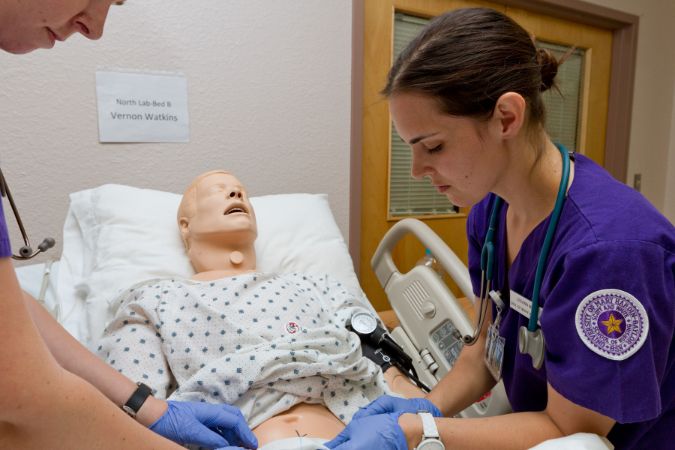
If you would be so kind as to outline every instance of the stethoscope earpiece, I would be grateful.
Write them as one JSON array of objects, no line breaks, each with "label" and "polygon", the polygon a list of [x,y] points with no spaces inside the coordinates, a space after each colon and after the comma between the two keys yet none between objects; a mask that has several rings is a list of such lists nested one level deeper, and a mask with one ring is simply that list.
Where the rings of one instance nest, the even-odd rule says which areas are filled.
[{"label": "stethoscope earpiece", "polygon": [[49,237],[44,239],[43,240],[38,246],[38,248],[40,252],[44,252],[53,247],[54,247],[56,242],[55,239]]},{"label": "stethoscope earpiece", "polygon": [[46,251],[51,248],[54,247],[56,242],[55,239],[49,237],[44,239],[38,246],[37,252],[36,250],[35,252],[29,244],[22,246],[19,250],[19,255],[13,255],[12,258],[18,260],[26,260],[32,258],[41,253]]}]

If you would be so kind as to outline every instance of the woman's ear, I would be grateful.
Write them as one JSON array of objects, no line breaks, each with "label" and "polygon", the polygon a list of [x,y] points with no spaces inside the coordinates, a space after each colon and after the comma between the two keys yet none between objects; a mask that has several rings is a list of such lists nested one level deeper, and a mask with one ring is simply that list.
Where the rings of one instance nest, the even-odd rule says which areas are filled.
[{"label": "woman's ear", "polygon": [[520,94],[513,92],[506,92],[500,96],[496,103],[491,121],[494,121],[494,128],[501,138],[506,139],[513,139],[518,135],[522,128],[525,121],[525,117],[527,109],[527,105],[525,100]]}]

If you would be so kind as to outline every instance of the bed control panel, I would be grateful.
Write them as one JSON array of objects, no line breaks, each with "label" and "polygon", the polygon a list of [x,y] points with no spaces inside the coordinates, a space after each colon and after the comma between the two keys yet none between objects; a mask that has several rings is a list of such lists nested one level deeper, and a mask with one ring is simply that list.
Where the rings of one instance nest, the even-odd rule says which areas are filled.
[{"label": "bed control panel", "polygon": [[431,332],[431,345],[434,345],[443,356],[447,364],[452,367],[462,348],[463,342],[459,333],[450,320],[445,320],[441,325]]},{"label": "bed control panel", "polygon": [[[464,264],[433,230],[417,219],[404,219],[395,224],[382,239],[371,261],[371,265],[391,304],[401,324],[391,334],[394,339],[411,357],[420,380],[428,386],[432,387],[451,370],[463,347],[464,338],[473,335],[474,327],[458,300],[443,280],[432,268],[424,265],[417,265],[406,273],[401,273],[394,263],[391,252],[400,239],[407,234],[412,234],[432,253],[443,269],[459,287],[465,297],[475,301],[468,270]],[[491,391],[460,414],[464,417],[476,417],[501,414],[510,410],[501,382]]]}]

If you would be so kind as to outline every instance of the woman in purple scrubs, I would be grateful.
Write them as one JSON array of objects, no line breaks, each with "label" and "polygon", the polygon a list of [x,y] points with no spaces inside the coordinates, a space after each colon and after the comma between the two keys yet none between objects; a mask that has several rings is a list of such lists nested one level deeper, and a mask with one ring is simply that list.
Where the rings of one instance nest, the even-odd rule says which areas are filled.
[{"label": "woman in purple scrubs", "polygon": [[[153,398],[147,386],[135,383],[108,366],[76,341],[34,300],[20,290],[10,258],[12,254],[2,207],[0,203],[0,449],[34,448],[49,449],[167,449],[180,447],[162,436],[182,444],[197,444],[210,448],[239,445],[251,448],[257,447],[257,442],[240,412],[232,406],[184,402],[167,402]],[[26,53],[38,48],[49,48],[77,32],[93,40],[101,37],[109,8],[115,0],[1,0],[0,5],[0,48],[11,53]]]},{"label": "woman in purple scrubs", "polygon": [[[449,12],[433,20],[402,52],[390,70],[385,91],[397,132],[412,148],[412,175],[426,178],[455,205],[472,206],[467,225],[470,273],[477,297],[481,288],[481,255],[495,202],[500,198],[503,206],[495,213],[493,290],[500,294],[499,310],[494,303],[476,344],[464,348],[453,370],[428,394],[428,411],[439,409],[445,417],[434,419],[443,445],[449,449],[488,449],[527,448],[549,439],[584,432],[605,436],[619,449],[673,449],[671,436],[675,427],[675,375],[673,341],[675,314],[675,231],[672,224],[636,191],[615,180],[602,168],[581,154],[570,156],[568,177],[563,174],[566,155],[545,133],[541,92],[552,88],[559,62],[545,51],[536,48],[528,32],[504,15],[491,9],[466,9]],[[420,404],[384,396],[359,413],[347,428],[326,446],[339,449],[366,448],[395,449],[409,448],[441,449],[440,443],[425,434],[417,409]],[[536,326],[545,340],[542,362],[535,367],[531,355],[519,352],[519,330],[529,324],[537,265],[559,193],[563,200],[542,273],[539,294],[540,317]],[[452,418],[491,388],[497,380],[484,361],[487,346],[504,360],[491,360],[499,378],[499,365],[513,413],[501,416],[475,419]],[[489,326],[496,330],[490,344],[486,344]]]}]

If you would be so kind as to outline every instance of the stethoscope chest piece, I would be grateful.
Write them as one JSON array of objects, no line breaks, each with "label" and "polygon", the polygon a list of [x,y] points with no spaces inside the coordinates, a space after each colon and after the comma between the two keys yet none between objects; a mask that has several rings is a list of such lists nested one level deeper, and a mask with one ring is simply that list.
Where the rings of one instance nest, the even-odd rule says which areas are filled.
[{"label": "stethoscope chest piece", "polygon": [[518,339],[518,344],[520,353],[531,355],[533,367],[538,370],[543,365],[545,349],[544,338],[540,328],[533,331],[528,330],[527,326],[521,326],[519,330]]}]

